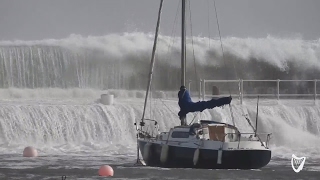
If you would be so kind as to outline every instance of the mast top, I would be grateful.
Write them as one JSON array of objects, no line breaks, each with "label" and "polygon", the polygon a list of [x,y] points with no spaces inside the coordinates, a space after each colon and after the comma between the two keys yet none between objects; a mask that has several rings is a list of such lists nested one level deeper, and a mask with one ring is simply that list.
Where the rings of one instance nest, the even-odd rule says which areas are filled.
[{"label": "mast top", "polygon": [[186,52],[185,53],[186,47],[186,38],[185,21],[185,12],[186,8],[185,4],[186,0],[182,0],[182,12],[181,35],[181,84],[182,86],[186,85],[186,60],[185,56]]}]

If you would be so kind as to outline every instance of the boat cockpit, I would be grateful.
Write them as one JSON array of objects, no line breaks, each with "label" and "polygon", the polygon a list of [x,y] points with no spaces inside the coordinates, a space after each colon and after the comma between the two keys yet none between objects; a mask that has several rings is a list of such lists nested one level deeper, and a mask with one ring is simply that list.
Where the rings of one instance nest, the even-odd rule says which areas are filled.
[{"label": "boat cockpit", "polygon": [[238,141],[240,137],[239,138],[240,133],[238,129],[236,127],[226,123],[224,123],[213,121],[201,120],[200,123],[193,123],[192,125],[184,126],[176,126],[173,128],[171,128],[169,132],[163,132],[156,136],[157,141],[158,140],[186,140],[191,138],[192,139],[197,138],[195,139],[211,140],[216,141],[227,142]]}]

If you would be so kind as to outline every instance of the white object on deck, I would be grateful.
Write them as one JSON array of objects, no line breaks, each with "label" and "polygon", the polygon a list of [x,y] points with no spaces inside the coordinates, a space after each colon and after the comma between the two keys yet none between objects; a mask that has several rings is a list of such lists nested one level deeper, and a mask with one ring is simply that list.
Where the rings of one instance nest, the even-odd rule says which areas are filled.
[{"label": "white object on deck", "polygon": [[114,101],[114,95],[106,94],[102,94],[101,97],[100,102],[105,105],[112,105]]}]

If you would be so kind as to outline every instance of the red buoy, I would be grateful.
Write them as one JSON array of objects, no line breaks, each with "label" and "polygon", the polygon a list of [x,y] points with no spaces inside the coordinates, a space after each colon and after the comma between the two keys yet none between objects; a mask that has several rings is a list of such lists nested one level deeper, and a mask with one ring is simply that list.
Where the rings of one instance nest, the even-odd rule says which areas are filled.
[{"label": "red buoy", "polygon": [[108,165],[104,165],[100,167],[99,172],[99,176],[113,176],[114,172],[112,167]]},{"label": "red buoy", "polygon": [[23,157],[37,157],[38,155],[38,153],[36,149],[30,146],[29,146],[25,148],[23,152]]}]

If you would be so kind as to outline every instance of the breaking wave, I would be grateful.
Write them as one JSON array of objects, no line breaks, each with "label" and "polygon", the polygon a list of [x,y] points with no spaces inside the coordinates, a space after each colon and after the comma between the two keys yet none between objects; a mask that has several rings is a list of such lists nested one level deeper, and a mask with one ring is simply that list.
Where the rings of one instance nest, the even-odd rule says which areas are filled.
[{"label": "breaking wave", "polygon": [[[146,87],[154,35],[135,32],[134,33],[114,34],[99,37],[74,35],[64,39],[50,39],[35,41],[0,41],[0,87],[6,88],[10,87],[25,88],[84,88],[144,90]],[[200,37],[187,37],[187,79],[195,82],[196,78],[209,79],[318,79],[317,75],[320,71],[320,41],[307,41],[300,39],[283,39],[270,36],[264,38],[243,38],[229,37],[223,39],[225,55],[223,61],[219,40],[211,39]],[[153,78],[154,88],[165,90],[176,90],[180,81],[180,38],[160,35],[157,48],[155,72]],[[300,88],[307,84],[299,84]],[[194,66],[194,59],[197,65]]]}]

